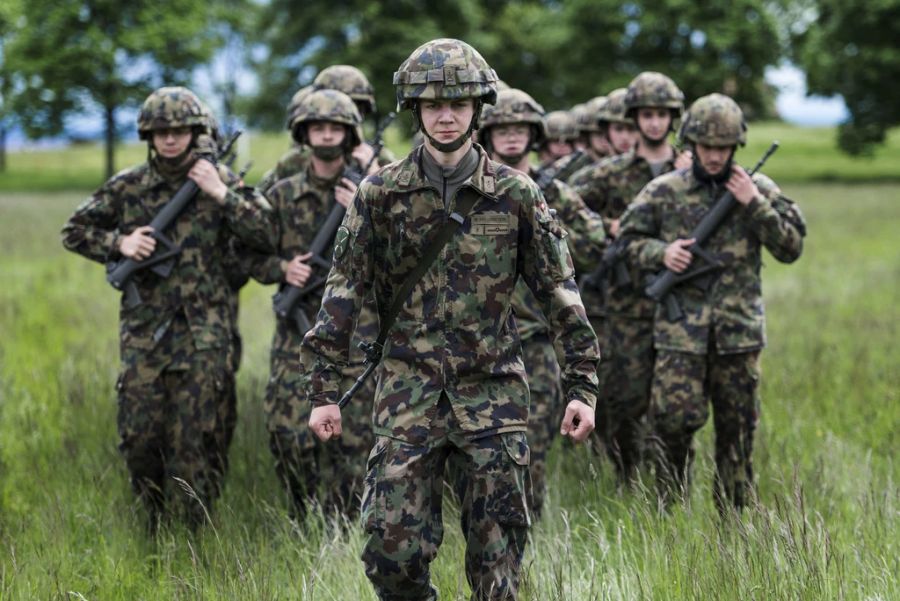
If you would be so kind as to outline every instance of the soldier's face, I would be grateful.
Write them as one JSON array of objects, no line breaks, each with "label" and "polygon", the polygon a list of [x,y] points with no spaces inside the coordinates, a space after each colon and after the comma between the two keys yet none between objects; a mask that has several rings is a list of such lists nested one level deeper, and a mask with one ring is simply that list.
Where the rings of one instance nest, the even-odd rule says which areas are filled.
[{"label": "soldier's face", "polygon": [[424,129],[432,138],[442,143],[450,143],[454,141],[466,132],[474,115],[474,99],[468,98],[453,100],[424,100],[420,102],[419,109],[420,118]]},{"label": "soldier's face", "polygon": [[575,151],[571,142],[560,139],[556,139],[554,140],[548,140],[547,145],[548,152],[552,155],[553,159],[558,159],[568,155]]},{"label": "soldier's face", "polygon": [[153,135],[152,142],[157,153],[164,158],[175,158],[181,155],[187,150],[192,138],[192,132],[190,127],[176,127],[174,128],[163,128],[153,130]]},{"label": "soldier's face", "polygon": [[612,154],[612,148],[607,137],[600,133],[596,132],[591,132],[589,135],[589,143],[590,147],[597,155],[606,156]]},{"label": "soldier's face", "polygon": [[621,154],[629,151],[634,147],[637,142],[639,135],[637,131],[632,125],[621,123],[610,123],[608,129],[608,135],[610,143],[613,149],[613,154]]},{"label": "soldier's face", "polygon": [[696,158],[707,173],[713,176],[718,175],[726,166],[731,157],[734,150],[734,146],[707,146],[699,143],[695,145]]},{"label": "soldier's face", "polygon": [[666,137],[670,128],[672,116],[669,110],[665,108],[655,107],[642,107],[637,110],[637,120],[638,128],[645,138],[651,141],[660,141]]},{"label": "soldier's face", "polygon": [[518,156],[525,153],[529,142],[531,129],[529,125],[525,124],[512,124],[508,125],[498,125],[490,129],[491,143],[494,150],[498,153],[505,156]]},{"label": "soldier's face", "polygon": [[315,121],[308,124],[307,131],[310,146],[337,146],[343,142],[346,131],[344,125],[338,123],[322,121]]}]

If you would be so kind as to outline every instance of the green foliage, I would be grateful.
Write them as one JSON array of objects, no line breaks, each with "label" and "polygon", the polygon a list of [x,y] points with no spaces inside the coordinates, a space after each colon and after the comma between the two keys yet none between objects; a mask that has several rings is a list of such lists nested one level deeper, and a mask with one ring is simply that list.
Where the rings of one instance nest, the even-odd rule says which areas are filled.
[{"label": "green foliage", "polygon": [[[763,354],[762,413],[754,456],[762,505],[725,520],[718,519],[710,497],[713,465],[711,423],[701,432],[694,492],[688,506],[660,515],[650,493],[616,492],[610,465],[587,451],[558,443],[550,455],[550,492],[545,518],[534,527],[526,554],[521,601],[666,599],[700,601],[750,600],[900,599],[900,512],[896,460],[900,415],[896,344],[900,327],[896,288],[900,243],[893,232],[900,215],[900,188],[895,185],[787,185],[785,193],[800,202],[811,228],[803,258],[791,266],[767,260],[764,279],[770,346]],[[290,522],[274,476],[260,404],[267,376],[267,355],[273,324],[268,289],[252,284],[242,292],[241,316],[246,358],[239,376],[240,415],[225,492],[209,524],[197,536],[169,526],[153,541],[142,535],[140,512],[129,491],[124,463],[115,448],[116,294],[104,281],[102,267],[61,250],[57,230],[81,198],[79,193],[0,195],[0,267],[5,279],[0,291],[0,591],[0,599],[204,600],[375,599],[358,558],[366,536],[356,524],[336,524],[314,517],[299,525]],[[464,550],[456,508],[448,503],[445,539],[433,568],[442,599],[465,599]]]},{"label": "green foliage", "polygon": [[807,71],[808,93],[825,95],[842,94],[850,113],[850,119],[839,128],[838,141],[841,148],[852,154],[870,154],[874,145],[884,143],[886,130],[900,123],[900,47],[897,42],[900,37],[900,0],[809,0],[805,3],[813,16],[808,19],[809,26],[795,37],[797,62]]}]

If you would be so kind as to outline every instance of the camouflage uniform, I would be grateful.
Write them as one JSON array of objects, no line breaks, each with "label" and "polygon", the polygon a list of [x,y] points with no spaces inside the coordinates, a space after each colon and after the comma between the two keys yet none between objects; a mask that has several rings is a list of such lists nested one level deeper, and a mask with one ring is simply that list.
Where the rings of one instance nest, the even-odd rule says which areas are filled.
[{"label": "camouflage uniform", "polygon": [[[634,265],[628,265],[630,281],[623,284],[610,277],[603,291],[584,287],[583,298],[601,345],[600,394],[598,417],[598,433],[603,437],[607,452],[615,467],[621,482],[633,479],[641,462],[646,431],[644,417],[649,407],[654,358],[652,333],[655,305],[643,292],[643,282],[651,273]],[[644,186],[654,178],[650,164],[633,150],[627,153],[611,157],[576,174],[571,180],[572,186],[590,208],[599,213],[608,232],[613,220],[618,219]],[[630,85],[625,99],[626,115],[640,106],[662,106],[674,109],[681,104],[682,94],[673,83],[661,93],[657,93],[655,85],[646,90],[641,87],[645,74],[640,74]],[[674,169],[674,157],[662,166],[663,174]]]},{"label": "camouflage uniform", "polygon": [[[123,367],[116,386],[119,394],[118,432],[134,490],[150,510],[152,521],[159,517],[168,494],[194,524],[203,519],[203,508],[185,494],[171,495],[171,478],[182,478],[207,508],[219,493],[225,465],[224,456],[233,421],[232,408],[223,392],[232,335],[231,296],[222,260],[228,237],[233,234],[252,247],[269,249],[273,235],[268,204],[250,188],[238,186],[235,176],[220,165],[219,175],[230,188],[222,204],[201,191],[164,235],[182,248],[171,274],[165,280],[146,270],[133,277],[143,301],[138,307],[128,307],[123,301],[120,312],[120,351]],[[118,173],[78,207],[62,230],[64,247],[101,263],[119,260],[118,240],[149,221],[186,181],[187,167],[174,168],[152,152],[150,162]],[[185,88],[161,88],[149,96],[137,120],[142,139],[148,139],[155,128],[192,126],[197,147],[212,147],[196,96]]]},{"label": "camouflage uniform", "polygon": [[[301,516],[306,512],[310,501],[319,499],[325,507],[351,512],[359,507],[354,498],[360,495],[367,453],[373,443],[369,416],[363,401],[347,411],[344,434],[335,445],[320,444],[307,426],[310,410],[296,364],[304,332],[299,332],[293,319],[277,320],[270,358],[270,375],[264,404],[271,449],[276,461],[276,473],[285,486],[296,515]],[[310,162],[301,172],[277,182],[266,194],[273,207],[277,229],[277,252],[272,255],[254,255],[251,273],[261,284],[283,284],[285,275],[282,264],[307,251],[334,205],[334,190],[342,174],[329,179],[316,176]],[[314,121],[331,121],[348,126],[348,150],[357,144],[361,135],[361,119],[352,101],[343,93],[333,90],[321,90],[307,95],[295,112],[292,128]],[[372,307],[367,305],[360,317],[357,334],[371,337],[377,333],[377,321]],[[364,357],[354,344],[355,352],[343,372],[348,388],[360,373]],[[313,291],[300,301],[302,310],[312,324],[321,303],[321,293]],[[361,393],[361,398],[372,398],[375,388],[371,385]],[[329,492],[324,498],[316,493],[321,485]],[[330,246],[325,257],[332,256]]]},{"label": "camouflage uniform", "polygon": [[[520,276],[536,294],[551,321],[563,362],[568,397],[592,404],[596,395],[596,344],[579,299],[562,232],[540,201],[540,193],[524,174],[491,162],[477,145],[477,166],[449,206],[422,173],[423,147],[364,181],[342,227],[318,322],[303,341],[302,364],[310,366],[314,404],[335,403],[339,388],[339,365],[346,362],[350,330],[369,285],[383,308],[420,259],[427,242],[444,223],[462,195],[475,194],[478,199],[468,217],[412,291],[389,334],[379,372],[374,414],[376,444],[370,456],[363,512],[370,537],[363,552],[366,571],[381,599],[436,599],[436,592],[429,582],[429,566],[442,539],[441,494],[445,462],[458,461],[467,479],[462,512],[463,530],[467,540],[466,573],[476,599],[514,599],[529,520],[525,490],[529,452],[525,437],[528,415],[528,391],[510,299]],[[455,40],[435,40],[416,50],[394,75],[401,106],[412,108],[418,98],[476,98],[476,105],[494,100],[496,75],[472,47]]]},{"label": "camouflage uniform", "polygon": [[[707,421],[710,402],[714,413],[716,467],[715,498],[721,510],[728,501],[741,508],[749,499],[753,481],[751,454],[758,413],[759,352],[765,346],[764,315],[760,273],[764,245],[778,262],[792,262],[801,255],[805,224],[797,206],[766,176],[758,174],[753,177],[760,194],[746,206],[738,204],[702,248],[724,264],[706,289],[685,282],[673,291],[684,313],[683,319],[673,321],[661,305],[657,309],[653,340],[658,353],[654,370],[651,417],[657,441],[661,444],[657,474],[664,494],[689,483],[693,434]],[[644,189],[622,219],[622,236],[634,237],[628,248],[630,258],[647,269],[662,270],[666,246],[678,239],[685,239],[724,191],[724,184],[700,177],[695,158],[695,168],[678,170],[656,179]],[[698,99],[691,108],[682,132],[688,142],[720,147],[745,143],[742,112],[730,98],[715,94]]]}]

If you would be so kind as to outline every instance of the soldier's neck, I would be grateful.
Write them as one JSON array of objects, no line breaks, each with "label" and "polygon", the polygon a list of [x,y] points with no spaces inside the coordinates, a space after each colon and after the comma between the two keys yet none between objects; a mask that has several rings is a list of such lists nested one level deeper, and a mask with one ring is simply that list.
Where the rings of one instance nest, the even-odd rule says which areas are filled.
[{"label": "soldier's neck", "polygon": [[324,180],[330,180],[343,170],[344,166],[343,156],[336,159],[331,161],[326,161],[319,158],[314,155],[310,155],[311,163],[314,175]]},{"label": "soldier's neck", "polygon": [[472,147],[472,142],[471,137],[457,150],[450,152],[442,152],[433,147],[427,137],[425,137],[424,144],[425,150],[437,164],[444,168],[451,168],[456,167],[459,163],[468,153]]},{"label": "soldier's neck", "polygon": [[666,141],[659,144],[649,144],[642,138],[636,147],[635,154],[650,163],[654,163],[672,160],[674,160],[674,150],[671,145]]}]

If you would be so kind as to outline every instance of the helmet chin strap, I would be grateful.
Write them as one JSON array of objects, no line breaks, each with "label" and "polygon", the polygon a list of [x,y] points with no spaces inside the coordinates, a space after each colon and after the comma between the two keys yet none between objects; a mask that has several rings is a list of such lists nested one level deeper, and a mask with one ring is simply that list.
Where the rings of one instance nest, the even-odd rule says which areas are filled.
[{"label": "helmet chin strap", "polygon": [[478,125],[478,117],[482,104],[480,99],[476,99],[475,103],[473,116],[466,131],[456,139],[447,143],[441,142],[432,137],[424,126],[420,117],[419,103],[416,103],[416,108],[413,112],[414,118],[418,127],[434,148],[441,152],[446,153],[454,152],[463,146],[468,139],[470,139],[474,131]]}]

